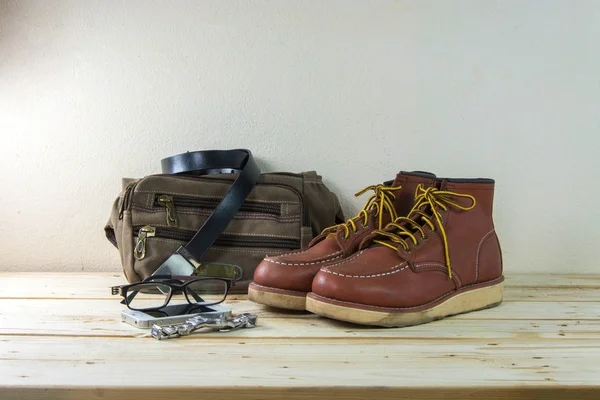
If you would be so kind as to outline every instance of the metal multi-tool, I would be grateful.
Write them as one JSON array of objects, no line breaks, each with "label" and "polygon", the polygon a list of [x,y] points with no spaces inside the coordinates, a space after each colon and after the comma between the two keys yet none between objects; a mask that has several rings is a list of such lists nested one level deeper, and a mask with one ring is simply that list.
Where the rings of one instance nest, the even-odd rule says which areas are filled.
[{"label": "metal multi-tool", "polygon": [[169,339],[189,335],[195,331],[205,328],[207,328],[213,331],[226,332],[246,328],[255,328],[258,314],[246,313],[232,317],[227,317],[223,315],[218,315],[214,316],[208,315],[204,316],[200,315],[188,319],[185,323],[165,326],[154,325],[151,330],[151,336],[158,340]]}]

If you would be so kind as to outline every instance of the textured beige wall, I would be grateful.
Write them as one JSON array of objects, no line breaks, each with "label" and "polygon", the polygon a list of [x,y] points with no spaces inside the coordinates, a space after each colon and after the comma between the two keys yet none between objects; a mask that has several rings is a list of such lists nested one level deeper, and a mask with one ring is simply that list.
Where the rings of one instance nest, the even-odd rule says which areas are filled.
[{"label": "textured beige wall", "polygon": [[421,169],[452,177],[491,177],[497,179],[495,214],[508,272],[598,272],[600,225],[598,202],[600,198],[600,1],[293,1],[0,1],[0,185],[0,268],[24,270],[120,270],[117,253],[104,238],[102,229],[123,176],[137,177],[159,171],[160,158],[187,150],[247,147],[253,150],[265,171],[317,169],[341,196],[346,207],[355,212],[363,202],[351,197],[362,186],[392,178],[399,169]]}]

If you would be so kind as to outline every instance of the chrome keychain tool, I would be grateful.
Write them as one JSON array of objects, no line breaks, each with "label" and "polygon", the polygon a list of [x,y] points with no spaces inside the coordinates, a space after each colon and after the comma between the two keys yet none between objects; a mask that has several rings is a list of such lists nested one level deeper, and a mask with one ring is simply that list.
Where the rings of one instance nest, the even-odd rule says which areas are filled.
[{"label": "chrome keychain tool", "polygon": [[163,326],[153,325],[151,332],[152,337],[158,340],[170,339],[182,336],[190,335],[194,331],[204,328],[209,328],[214,331],[227,332],[239,329],[256,327],[257,314],[245,313],[234,317],[227,317],[223,315],[215,316],[203,316],[199,315],[191,318],[182,324]]}]

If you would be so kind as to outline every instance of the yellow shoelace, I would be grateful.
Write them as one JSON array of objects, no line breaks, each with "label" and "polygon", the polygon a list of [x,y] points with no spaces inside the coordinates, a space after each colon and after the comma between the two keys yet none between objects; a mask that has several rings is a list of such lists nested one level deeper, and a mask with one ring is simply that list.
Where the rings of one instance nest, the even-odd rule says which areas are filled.
[{"label": "yellow shoelace", "polygon": [[[416,222],[419,218],[430,227],[432,231],[435,231],[435,226],[430,218],[432,213],[440,231],[444,246],[445,259],[448,270],[449,277],[452,278],[452,273],[447,236],[443,224],[442,218],[438,209],[447,211],[449,205],[465,211],[473,209],[476,204],[475,198],[471,195],[439,190],[433,187],[425,188],[421,184],[417,186],[415,194],[415,204],[407,217],[399,217],[386,226],[386,230],[379,230],[373,233],[374,236],[383,236],[387,239],[403,247],[404,250],[410,251],[410,248],[405,238],[399,236],[405,236],[412,240],[413,244],[417,245],[418,241],[414,231],[408,229],[413,228],[420,233],[422,239],[428,239],[420,224]],[[472,205],[465,207],[451,199],[453,197],[467,198],[472,201]],[[399,247],[383,240],[374,240],[374,242],[395,250]],[[429,206],[428,213],[422,210]],[[388,228],[393,228],[395,231],[388,231]],[[406,224],[400,225],[401,222]]]},{"label": "yellow shoelace", "polygon": [[358,231],[356,223],[361,217],[363,218],[362,227],[367,226],[368,220],[368,212],[376,208],[376,214],[379,218],[377,229],[383,229],[383,211],[387,211],[390,215],[392,221],[396,220],[398,216],[393,202],[395,198],[393,191],[399,190],[402,186],[386,186],[381,184],[379,185],[372,185],[365,188],[355,194],[357,198],[372,189],[375,193],[371,195],[362,209],[356,216],[344,223],[332,226],[323,230],[323,233],[334,232],[341,226],[345,230],[343,239],[348,239],[350,235],[350,228],[354,234]]}]

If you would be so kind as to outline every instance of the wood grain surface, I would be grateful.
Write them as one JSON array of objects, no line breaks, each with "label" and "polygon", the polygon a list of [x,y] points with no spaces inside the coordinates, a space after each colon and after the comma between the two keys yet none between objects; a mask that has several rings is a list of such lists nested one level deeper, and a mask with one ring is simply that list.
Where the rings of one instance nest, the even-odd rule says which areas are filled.
[{"label": "wood grain surface", "polygon": [[119,298],[110,295],[109,287],[124,282],[119,274],[100,274],[0,273],[0,399],[138,399],[204,399],[208,398],[271,399],[317,398],[448,399],[479,398],[492,399],[600,399],[600,275],[517,275],[507,277],[504,303],[496,308],[462,315],[420,326],[396,329],[364,327],[330,320],[303,312],[286,312],[253,304],[241,296],[233,296],[225,303],[235,312],[258,312],[258,328],[227,333],[205,333],[162,342],[152,339],[146,330],[134,328],[120,321]]}]

